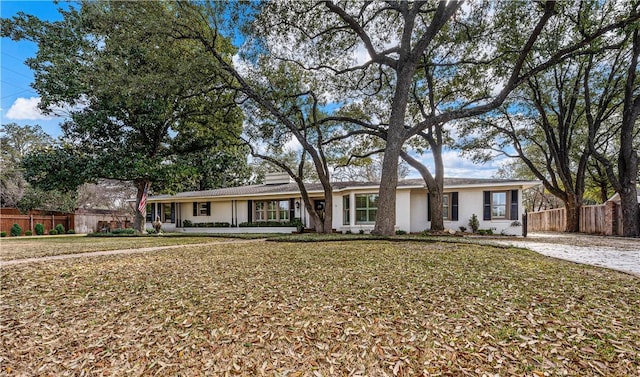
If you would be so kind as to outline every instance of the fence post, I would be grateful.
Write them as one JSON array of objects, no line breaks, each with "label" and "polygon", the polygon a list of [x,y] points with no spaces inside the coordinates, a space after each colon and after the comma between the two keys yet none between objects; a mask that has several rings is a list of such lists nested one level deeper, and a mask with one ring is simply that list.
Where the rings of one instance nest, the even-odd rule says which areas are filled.
[{"label": "fence post", "polygon": [[528,218],[526,208],[522,217],[522,229],[523,227],[522,233],[523,237],[527,237],[528,229],[527,231],[528,225]]},{"label": "fence post", "polygon": [[33,214],[30,214],[30,229],[33,234],[34,231],[33,216]]}]

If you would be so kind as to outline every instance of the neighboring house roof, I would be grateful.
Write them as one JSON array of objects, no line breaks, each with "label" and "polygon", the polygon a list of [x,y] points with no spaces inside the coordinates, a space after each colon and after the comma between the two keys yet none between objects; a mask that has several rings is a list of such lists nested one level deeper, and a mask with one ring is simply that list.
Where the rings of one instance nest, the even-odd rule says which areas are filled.
[{"label": "neighboring house roof", "polygon": [[[612,197],[607,200],[608,201],[621,202],[620,197],[618,193],[615,193]],[[637,197],[639,204],[640,202],[640,188],[637,188]]]},{"label": "neighboring house roof", "polygon": [[[286,194],[299,194],[298,184],[294,183],[285,183],[283,184],[265,184],[253,185],[198,191],[181,192],[174,195],[170,195],[166,194],[154,196],[150,196],[148,200],[155,201],[206,198],[220,198],[275,195]],[[541,183],[538,181],[499,179],[453,178],[444,178],[444,188],[447,189],[469,187],[488,187],[513,186],[532,187]],[[379,186],[379,182],[370,182],[349,181],[345,182],[332,182],[333,192],[340,192],[346,190],[371,188],[376,190]],[[398,181],[398,189],[419,188],[425,188],[424,180],[420,179],[407,179]],[[308,183],[304,185],[309,193],[322,193],[323,189],[321,183]]]}]

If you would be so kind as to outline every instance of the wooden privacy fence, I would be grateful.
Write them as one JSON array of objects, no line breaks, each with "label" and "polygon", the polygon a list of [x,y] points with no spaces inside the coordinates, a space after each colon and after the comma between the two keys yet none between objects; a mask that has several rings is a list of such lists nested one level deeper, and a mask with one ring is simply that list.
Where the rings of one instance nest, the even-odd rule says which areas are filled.
[{"label": "wooden privacy fence", "polygon": [[108,210],[78,210],[74,213],[66,213],[42,211],[32,211],[28,214],[21,214],[17,209],[11,208],[0,208],[0,231],[6,231],[8,235],[13,224],[18,224],[21,228],[23,233],[29,229],[35,236],[35,225],[39,223],[43,224],[45,229],[45,234],[48,234],[49,230],[54,229],[56,225],[61,224],[65,227],[65,230],[74,229],[75,233],[90,233],[99,231],[104,228],[113,229],[131,227],[133,219],[131,215],[124,213],[116,212]]},{"label": "wooden privacy fence", "polygon": [[16,210],[3,209],[0,213],[0,230],[8,233],[13,225],[14,224],[18,224],[24,232],[30,229],[35,236],[35,225],[39,223],[44,225],[46,235],[50,230],[53,229],[59,224],[63,225],[66,230],[73,229],[74,223],[74,214],[69,214],[54,212],[48,213],[44,211],[34,211],[30,214],[21,214]]},{"label": "wooden privacy fence", "polygon": [[[620,205],[611,201],[601,205],[582,206],[580,210],[579,232],[583,233],[607,235],[622,235],[622,210]],[[564,232],[566,229],[566,213],[565,208],[556,209],[527,213],[527,232],[544,231],[553,231]]]},{"label": "wooden privacy fence", "polygon": [[566,229],[566,213],[564,208],[557,209],[554,209],[536,212],[527,213],[527,232],[544,231],[551,231],[564,232]]}]

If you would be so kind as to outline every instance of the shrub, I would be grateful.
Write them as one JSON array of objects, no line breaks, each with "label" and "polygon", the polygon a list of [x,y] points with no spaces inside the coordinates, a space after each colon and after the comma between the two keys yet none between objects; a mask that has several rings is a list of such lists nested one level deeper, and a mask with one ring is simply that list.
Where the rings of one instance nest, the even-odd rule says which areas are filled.
[{"label": "shrub", "polygon": [[114,229],[110,232],[113,234],[135,234],[135,229],[130,228],[126,228],[124,229]]},{"label": "shrub", "polygon": [[396,230],[395,234],[398,235],[406,235],[407,233],[406,231],[402,230]]},{"label": "shrub", "polygon": [[469,220],[468,224],[472,231],[474,233],[478,232],[479,226],[479,221],[476,215],[477,214],[472,214],[472,216]]},{"label": "shrub", "polygon": [[1,231],[0,233],[0,237],[5,237],[7,236],[7,232],[5,231]]},{"label": "shrub", "polygon": [[493,235],[493,230],[491,229],[480,229],[476,232],[481,235]]},{"label": "shrub", "polygon": [[183,227],[192,227],[193,225],[193,223],[189,220],[184,220],[183,223]]},{"label": "shrub", "polygon": [[18,224],[14,223],[11,228],[10,231],[10,235],[13,236],[20,236],[22,233],[22,229]]},{"label": "shrub", "polygon": [[34,228],[36,235],[44,235],[45,233],[45,229],[43,224],[39,223],[37,223]]},{"label": "shrub", "polygon": [[32,234],[33,234],[31,230],[26,230],[25,232],[25,236],[32,236]]},{"label": "shrub", "polygon": [[297,223],[295,221],[289,222],[266,221],[264,222],[246,222],[238,224],[239,227],[297,227]]},{"label": "shrub", "polygon": [[154,228],[147,228],[146,230],[147,234],[156,234],[156,232]]},{"label": "shrub", "polygon": [[58,233],[56,229],[53,229],[49,230],[49,235],[57,235]]},{"label": "shrub", "polygon": [[67,229],[67,234],[75,234],[75,233],[74,229],[69,229],[68,231]]},{"label": "shrub", "polygon": [[65,228],[62,224],[58,224],[57,226],[56,224],[55,230],[56,230],[58,234],[65,234]]},{"label": "shrub", "polygon": [[462,233],[466,232],[467,228],[464,226],[460,226],[459,228],[461,232],[464,232]]},{"label": "shrub", "polygon": [[365,233],[364,229],[360,229],[359,232],[359,234],[364,235]]}]

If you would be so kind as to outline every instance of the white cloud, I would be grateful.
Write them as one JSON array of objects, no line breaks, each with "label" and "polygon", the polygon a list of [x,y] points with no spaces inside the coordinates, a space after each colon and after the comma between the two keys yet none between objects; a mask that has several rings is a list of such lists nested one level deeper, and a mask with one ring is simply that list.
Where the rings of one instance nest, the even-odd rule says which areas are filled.
[{"label": "white cloud", "polygon": [[5,115],[7,119],[18,120],[47,120],[53,118],[50,116],[44,115],[38,107],[40,101],[40,97],[33,97],[29,98],[17,98],[10,108],[7,111]]},{"label": "white cloud", "polygon": [[[494,177],[498,170],[505,162],[509,158],[503,157],[498,157],[484,164],[476,164],[460,155],[458,151],[450,150],[443,152],[444,175],[449,178],[453,177],[466,178],[490,178]],[[432,154],[428,152],[421,156],[416,156],[423,164],[429,168],[432,173],[435,173]],[[420,175],[412,168],[409,178],[420,178]]]}]

